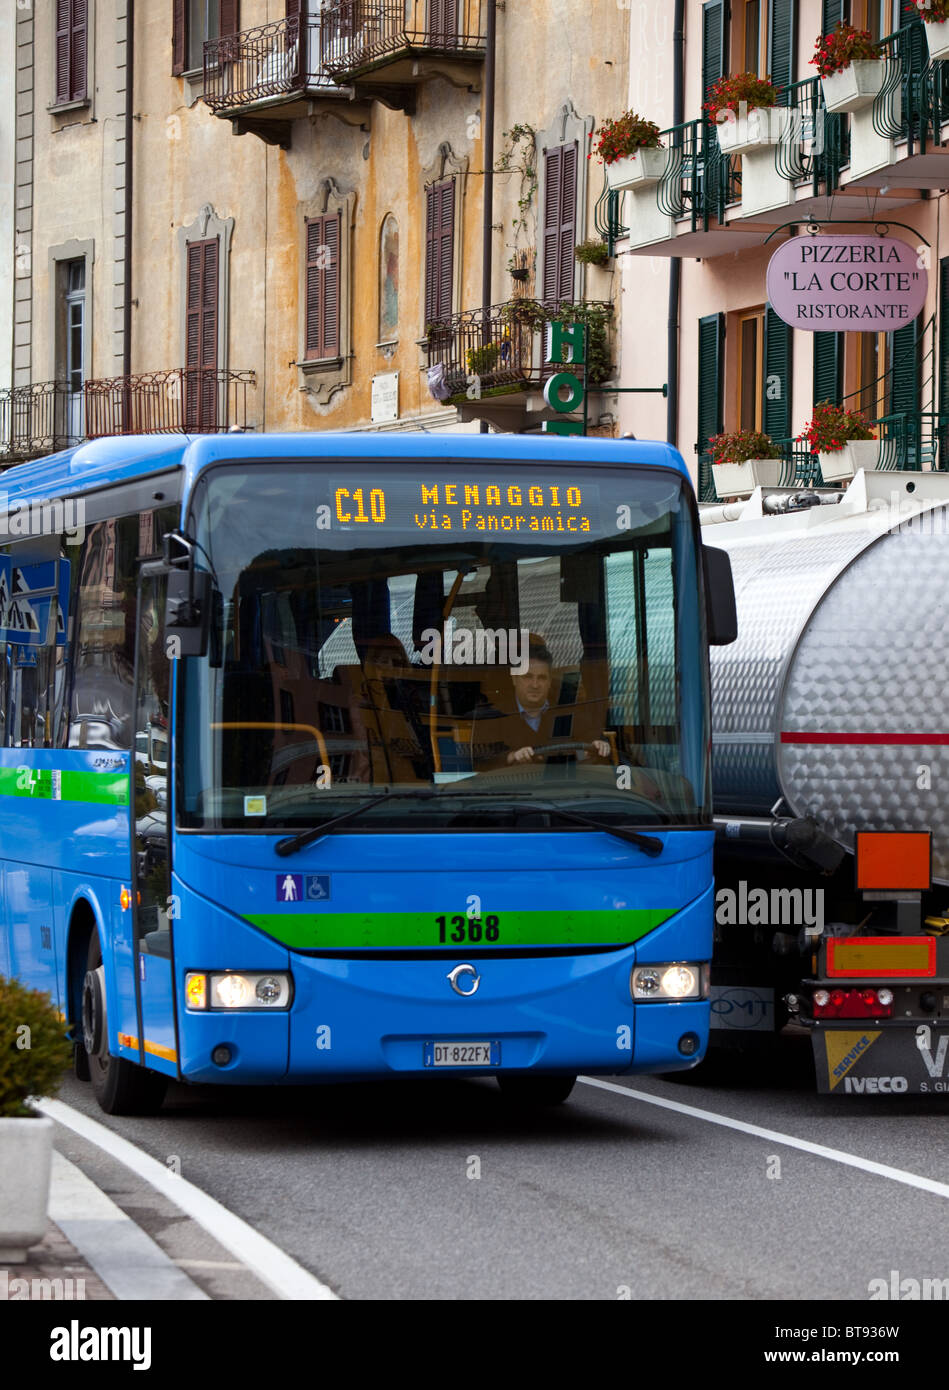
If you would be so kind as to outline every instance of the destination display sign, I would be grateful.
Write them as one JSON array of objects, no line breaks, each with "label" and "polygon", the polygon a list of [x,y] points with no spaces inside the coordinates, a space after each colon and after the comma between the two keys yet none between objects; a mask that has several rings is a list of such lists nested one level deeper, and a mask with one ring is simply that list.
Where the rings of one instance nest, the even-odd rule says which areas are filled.
[{"label": "destination display sign", "polygon": [[914,320],[924,307],[928,288],[928,276],[916,246],[885,235],[806,235],[795,236],[780,246],[769,262],[766,279],[768,300],[778,316],[793,327],[807,331],[892,331]]},{"label": "destination display sign", "polygon": [[391,469],[366,476],[358,470],[331,481],[332,530],[381,534],[386,532],[481,537],[508,535],[523,538],[542,535],[566,540],[603,533],[607,525],[616,530],[615,505],[606,519],[602,514],[600,486],[583,478],[579,471],[550,478],[513,470],[492,470],[460,481],[458,474],[431,474],[420,480],[394,475]]}]

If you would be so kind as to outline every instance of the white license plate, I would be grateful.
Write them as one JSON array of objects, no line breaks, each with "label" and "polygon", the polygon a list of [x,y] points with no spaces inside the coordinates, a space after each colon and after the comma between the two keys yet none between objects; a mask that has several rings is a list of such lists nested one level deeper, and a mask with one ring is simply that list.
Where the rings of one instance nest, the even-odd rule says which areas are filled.
[{"label": "white license plate", "polygon": [[500,1064],[500,1042],[480,1041],[436,1041],[428,1042],[423,1045],[423,1063],[425,1067],[457,1067],[474,1066],[478,1067],[495,1066]]}]

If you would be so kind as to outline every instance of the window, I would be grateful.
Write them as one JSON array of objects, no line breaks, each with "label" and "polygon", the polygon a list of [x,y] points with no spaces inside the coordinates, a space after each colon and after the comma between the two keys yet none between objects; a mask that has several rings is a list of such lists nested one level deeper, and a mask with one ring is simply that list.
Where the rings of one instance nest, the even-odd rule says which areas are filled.
[{"label": "window", "polygon": [[741,11],[742,31],[743,70],[765,76],[768,72],[767,47],[767,7],[762,0],[745,0]]},{"label": "window", "polygon": [[0,591],[5,625],[0,637],[0,744],[20,748],[51,748],[59,745],[66,684],[66,643],[70,577],[75,549],[61,557],[57,546],[44,545],[38,554],[35,542],[26,547],[19,546],[0,558]]},{"label": "window", "polygon": [[305,356],[307,360],[336,359],[340,353],[339,312],[340,290],[340,237],[341,215],[337,212],[323,216],[305,219],[306,235],[306,309]]},{"label": "window", "polygon": [[215,429],[217,413],[218,322],[219,316],[219,243],[217,238],[187,243],[186,367],[186,391],[185,410],[186,422],[188,430],[207,431]]},{"label": "window", "polygon": [[239,32],[239,0],[173,0],[173,73],[195,72],[203,68],[205,42]]},{"label": "window", "polygon": [[56,0],[55,61],[55,105],[86,101],[87,97],[88,26],[88,0]]},{"label": "window", "polygon": [[64,327],[61,372],[67,387],[63,433],[69,441],[79,442],[84,436],[83,407],[84,368],[86,345],[86,267],[84,258],[63,264],[64,304]]},{"label": "window", "polygon": [[863,411],[872,419],[887,414],[887,378],[890,362],[890,335],[884,332],[874,333],[847,334],[848,346],[852,346],[855,367],[854,394],[851,407]]},{"label": "window", "polygon": [[764,311],[758,310],[739,317],[738,411],[738,428],[757,431],[762,429],[764,345]]}]

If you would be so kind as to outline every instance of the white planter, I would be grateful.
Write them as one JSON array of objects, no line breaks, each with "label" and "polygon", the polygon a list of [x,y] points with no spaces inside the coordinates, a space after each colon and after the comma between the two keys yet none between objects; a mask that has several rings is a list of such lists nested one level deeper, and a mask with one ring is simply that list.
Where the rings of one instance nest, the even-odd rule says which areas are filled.
[{"label": "white planter", "polygon": [[944,59],[949,58],[949,20],[944,21],[925,23],[925,27],[931,59]]},{"label": "white planter", "polygon": [[752,108],[745,115],[737,116],[730,112],[727,117],[720,122],[716,122],[716,130],[719,147],[725,154],[738,154],[761,150],[771,145],[771,128],[772,108]]},{"label": "white planter", "polygon": [[606,165],[607,182],[610,188],[617,190],[649,186],[658,183],[665,174],[669,152],[665,149],[641,148],[633,154]]},{"label": "white planter", "polygon": [[873,60],[855,60],[846,68],[836,73],[820,77],[825,107],[829,112],[851,112],[859,110],[871,104],[882,88],[885,76],[885,63],[883,59]]},{"label": "white planter", "polygon": [[42,1240],[46,1232],[51,1165],[53,1122],[45,1117],[32,1118],[0,1118],[0,1263],[25,1263],[28,1249]]},{"label": "white planter", "polygon": [[[793,205],[795,201],[795,184],[778,168],[776,160],[777,146],[771,144],[755,149],[749,149],[742,155],[740,213],[743,218]],[[790,113],[782,112],[783,117],[787,118]],[[788,122],[785,118],[784,125],[786,130]]]},{"label": "white planter", "polygon": [[717,497],[721,499],[749,495],[759,486],[775,486],[779,484],[784,461],[778,458],[748,460],[743,463],[729,463],[712,466],[712,475]]},{"label": "white planter", "polygon": [[874,471],[879,463],[880,444],[879,439],[849,441],[839,450],[818,454],[823,481],[828,483],[854,477],[859,470]]}]

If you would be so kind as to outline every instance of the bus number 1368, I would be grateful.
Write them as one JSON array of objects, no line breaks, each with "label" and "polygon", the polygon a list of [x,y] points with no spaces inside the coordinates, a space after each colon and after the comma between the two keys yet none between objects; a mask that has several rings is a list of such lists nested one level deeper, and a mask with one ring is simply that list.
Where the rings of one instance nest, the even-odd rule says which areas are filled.
[{"label": "bus number 1368", "polygon": [[444,944],[449,941],[456,943],[478,943],[483,940],[489,943],[496,943],[499,939],[499,916],[489,915],[482,919],[457,915],[452,917],[440,916],[435,919],[439,929],[439,942]]}]

